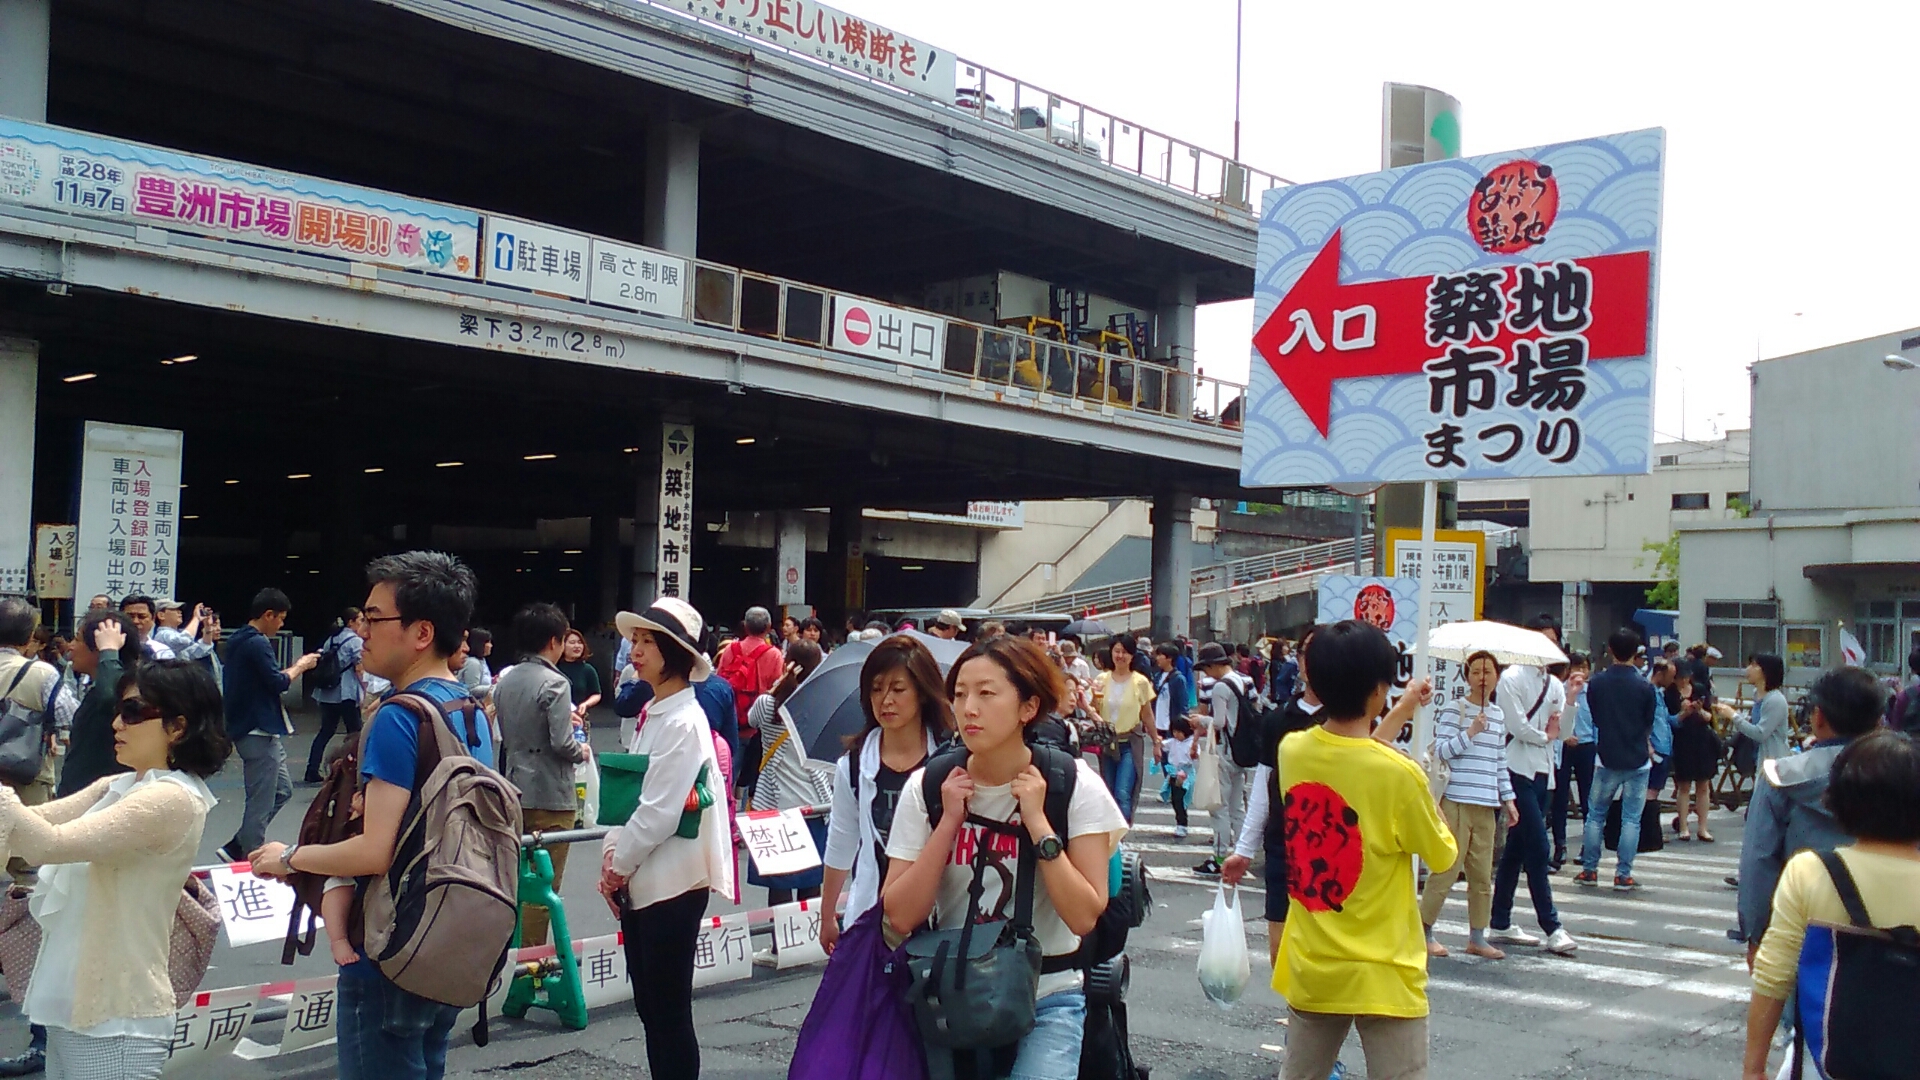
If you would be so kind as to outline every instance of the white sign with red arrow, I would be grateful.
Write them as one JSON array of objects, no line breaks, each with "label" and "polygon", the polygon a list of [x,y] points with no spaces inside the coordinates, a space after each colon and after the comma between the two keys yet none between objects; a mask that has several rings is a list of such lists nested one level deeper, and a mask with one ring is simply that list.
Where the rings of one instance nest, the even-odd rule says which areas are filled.
[{"label": "white sign with red arrow", "polygon": [[1242,483],[1261,486],[1645,472],[1650,465],[1654,312],[1663,134],[1655,130],[1507,154],[1424,164],[1359,178],[1272,190],[1263,209]]}]

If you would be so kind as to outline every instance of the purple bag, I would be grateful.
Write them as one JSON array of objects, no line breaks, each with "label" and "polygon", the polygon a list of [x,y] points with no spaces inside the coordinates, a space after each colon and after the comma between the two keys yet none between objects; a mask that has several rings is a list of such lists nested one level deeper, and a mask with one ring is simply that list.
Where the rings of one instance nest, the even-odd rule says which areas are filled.
[{"label": "purple bag", "polygon": [[924,1048],[904,996],[909,982],[903,952],[886,947],[881,923],[882,907],[877,903],[843,932],[822,976],[813,1004],[800,1030],[787,1080],[927,1080]]}]

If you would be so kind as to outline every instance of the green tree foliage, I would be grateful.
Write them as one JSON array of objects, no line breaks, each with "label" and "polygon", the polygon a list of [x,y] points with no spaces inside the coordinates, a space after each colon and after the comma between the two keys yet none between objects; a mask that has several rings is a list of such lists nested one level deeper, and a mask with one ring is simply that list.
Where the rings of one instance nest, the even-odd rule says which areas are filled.
[{"label": "green tree foliage", "polygon": [[1654,555],[1653,565],[1655,585],[1646,591],[1646,601],[1649,608],[1661,610],[1675,610],[1680,606],[1677,581],[1680,552],[1679,534],[1673,532],[1665,542],[1646,541],[1642,549]]}]

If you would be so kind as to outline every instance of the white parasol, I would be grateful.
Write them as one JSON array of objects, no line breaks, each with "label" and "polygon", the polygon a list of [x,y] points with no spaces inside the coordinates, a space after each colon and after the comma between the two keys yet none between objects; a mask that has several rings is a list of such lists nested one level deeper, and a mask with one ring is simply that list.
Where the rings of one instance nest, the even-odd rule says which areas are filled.
[{"label": "white parasol", "polygon": [[1464,663],[1467,657],[1477,652],[1490,652],[1503,665],[1545,666],[1567,662],[1568,657],[1551,639],[1539,631],[1493,621],[1471,621],[1444,624],[1433,628],[1430,634],[1429,651],[1434,658]]}]

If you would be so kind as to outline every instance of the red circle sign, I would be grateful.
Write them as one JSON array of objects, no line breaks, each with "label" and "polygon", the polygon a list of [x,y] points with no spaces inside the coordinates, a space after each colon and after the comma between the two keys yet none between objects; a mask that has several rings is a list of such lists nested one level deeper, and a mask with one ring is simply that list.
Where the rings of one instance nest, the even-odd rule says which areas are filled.
[{"label": "red circle sign", "polygon": [[786,582],[790,585],[796,585],[799,581],[799,571],[797,567],[789,567],[786,572]]},{"label": "red circle sign", "polygon": [[842,333],[849,343],[856,346],[864,346],[872,337],[872,323],[868,314],[863,308],[855,306],[849,309],[843,316]]}]

